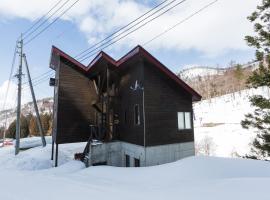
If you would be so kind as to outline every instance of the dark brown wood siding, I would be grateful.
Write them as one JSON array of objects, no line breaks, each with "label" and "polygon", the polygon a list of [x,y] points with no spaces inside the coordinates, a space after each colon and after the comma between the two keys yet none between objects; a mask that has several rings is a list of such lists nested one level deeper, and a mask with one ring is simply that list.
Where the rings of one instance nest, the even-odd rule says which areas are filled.
[{"label": "dark brown wood siding", "polygon": [[[143,107],[143,90],[138,88],[137,90],[133,90],[136,82],[142,87],[144,83],[143,66],[141,61],[138,61],[134,63],[130,63],[125,68],[123,72],[121,72],[121,77],[119,85],[119,98],[118,96],[119,102],[117,112],[118,112],[120,121],[118,131],[119,139],[122,141],[144,146],[144,130]],[[138,125],[135,124],[135,105],[139,105],[139,110],[140,124]]]},{"label": "dark brown wood siding", "polygon": [[85,76],[81,73],[76,70],[74,70],[70,64],[63,59],[61,59],[59,69],[57,92],[55,95],[57,95],[57,106],[55,114],[57,115],[57,123],[55,123],[56,127],[54,127],[55,131],[55,142],[59,144],[64,143],[80,142],[87,141],[90,135],[89,125],[94,122],[95,117],[94,113],[94,109],[92,108],[91,103],[96,97],[93,86],[92,82]]},{"label": "dark brown wood siding", "polygon": [[192,113],[192,103],[191,96],[174,82],[159,71],[157,68],[146,62],[145,61],[144,74],[145,79],[144,82],[144,94],[146,133],[146,146],[150,146],[168,144],[185,142],[194,141],[193,121],[192,124],[192,129],[188,130],[183,130],[179,131],[178,129],[177,112],[181,112],[188,111]]}]

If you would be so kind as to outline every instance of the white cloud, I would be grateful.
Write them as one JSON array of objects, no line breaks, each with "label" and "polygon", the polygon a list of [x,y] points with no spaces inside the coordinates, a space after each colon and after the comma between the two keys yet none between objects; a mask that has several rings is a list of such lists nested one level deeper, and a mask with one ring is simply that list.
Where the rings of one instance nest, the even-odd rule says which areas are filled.
[{"label": "white cloud", "polygon": [[[9,91],[6,100],[5,109],[12,108],[16,107],[17,103],[17,84],[11,81],[9,85]],[[6,93],[8,86],[9,81],[7,80],[8,81],[4,81],[2,85],[0,85],[0,110],[2,110],[4,105],[6,94]],[[27,91],[26,87],[22,87],[26,89],[24,89],[22,91],[22,104],[26,103],[27,102],[31,101],[31,95],[29,91],[28,89]]]},{"label": "white cloud", "polygon": [[[248,48],[243,39],[245,35],[252,33],[252,25],[248,22],[246,18],[256,7],[260,0],[247,1],[239,0],[220,0],[209,8],[153,42],[149,46],[156,49],[162,48],[180,50],[194,49],[201,52],[206,56],[215,56],[231,50],[244,50]],[[87,38],[90,44],[103,38],[110,33],[131,21],[151,8],[148,3],[144,1],[128,0],[124,1],[120,0],[102,0],[96,1],[84,0],[80,0],[76,6],[65,15],[63,19],[74,21]],[[179,6],[133,34],[132,34],[125,39],[118,43],[118,48],[127,47],[131,47],[146,42],[159,33],[183,19],[211,1],[212,0],[190,0]],[[30,0],[26,1],[16,0],[1,0],[0,7],[0,16],[6,19],[14,17],[20,17],[32,20],[40,15],[40,13],[45,13],[57,0]]]}]

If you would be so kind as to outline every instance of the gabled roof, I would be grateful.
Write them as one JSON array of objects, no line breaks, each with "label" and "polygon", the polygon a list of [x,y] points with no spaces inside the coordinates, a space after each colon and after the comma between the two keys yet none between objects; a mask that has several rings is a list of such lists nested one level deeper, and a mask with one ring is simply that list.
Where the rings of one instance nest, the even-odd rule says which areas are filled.
[{"label": "gabled roof", "polygon": [[186,91],[192,95],[192,99],[193,101],[197,101],[201,100],[201,95],[199,94],[188,85],[172,72],[164,65],[142,47],[139,45],[133,49],[117,61],[116,61],[111,57],[109,55],[102,51],[92,60],[88,66],[86,66],[59,49],[53,45],[52,48],[50,66],[53,69],[55,69],[55,56],[60,56],[66,59],[70,62],[77,66],[79,70],[85,73],[88,73],[99,61],[104,60],[116,67],[121,67],[125,65],[123,64],[132,58],[136,55],[139,55],[155,66],[168,77],[174,81],[181,87],[186,90]]}]

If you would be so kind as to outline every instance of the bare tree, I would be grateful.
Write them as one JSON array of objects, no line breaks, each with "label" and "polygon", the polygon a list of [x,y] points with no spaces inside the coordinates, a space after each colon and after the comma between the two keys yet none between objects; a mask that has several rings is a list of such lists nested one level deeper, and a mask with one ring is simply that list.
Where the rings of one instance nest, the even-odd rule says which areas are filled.
[{"label": "bare tree", "polygon": [[211,156],[215,155],[216,148],[216,144],[214,143],[213,138],[209,136],[205,136],[201,141],[195,144],[195,151],[196,155],[200,155]]}]

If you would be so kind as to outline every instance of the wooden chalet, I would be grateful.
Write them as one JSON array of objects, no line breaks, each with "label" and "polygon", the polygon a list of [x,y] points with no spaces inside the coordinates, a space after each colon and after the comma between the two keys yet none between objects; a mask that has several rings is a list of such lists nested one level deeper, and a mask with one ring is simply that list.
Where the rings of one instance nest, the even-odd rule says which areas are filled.
[{"label": "wooden chalet", "polygon": [[58,155],[58,144],[84,142],[88,141],[85,151],[82,155],[82,159],[87,158],[88,165],[106,164],[116,166],[147,166],[171,162],[194,154],[194,136],[192,102],[201,100],[201,96],[143,48],[139,45],[117,61],[102,51],[86,66],[71,57],[53,45],[51,55],[50,67],[55,71],[55,78],[51,79],[50,83],[54,88],[53,137],[53,141],[56,145],[56,166]]}]

